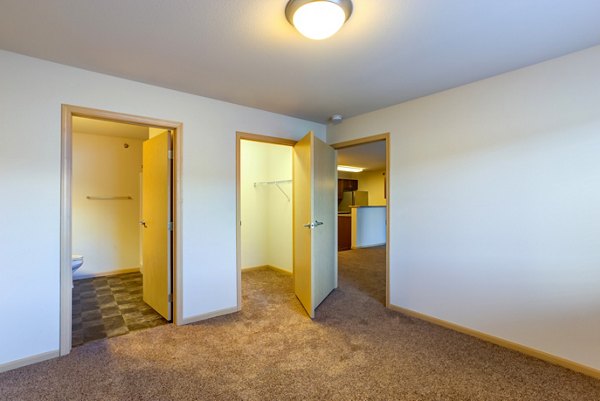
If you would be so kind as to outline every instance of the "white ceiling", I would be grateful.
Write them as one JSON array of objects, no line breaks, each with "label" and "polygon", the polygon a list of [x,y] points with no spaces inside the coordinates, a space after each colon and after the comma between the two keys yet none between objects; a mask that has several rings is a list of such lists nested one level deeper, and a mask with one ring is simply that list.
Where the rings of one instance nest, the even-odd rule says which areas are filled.
[{"label": "white ceiling", "polygon": [[337,164],[364,168],[369,171],[378,170],[384,170],[386,166],[386,148],[385,141],[378,141],[340,149],[337,152]]},{"label": "white ceiling", "polygon": [[111,136],[147,140],[149,136],[149,128],[142,126],[130,124],[108,121],[87,118],[79,117],[73,117],[72,126],[72,131],[76,133]]},{"label": "white ceiling", "polygon": [[600,0],[354,0],[353,16],[337,35],[325,41],[312,41],[301,36],[289,25],[284,15],[286,0],[78,0],[0,0],[0,48],[108,74],[325,123],[333,113],[352,116],[453,87],[600,44]]}]

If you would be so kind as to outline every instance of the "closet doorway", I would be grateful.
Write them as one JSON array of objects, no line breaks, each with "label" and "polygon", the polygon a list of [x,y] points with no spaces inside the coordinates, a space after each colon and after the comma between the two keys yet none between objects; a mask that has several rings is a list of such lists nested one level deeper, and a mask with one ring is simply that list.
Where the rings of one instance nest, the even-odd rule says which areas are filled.
[{"label": "closet doorway", "polygon": [[[68,354],[73,346],[96,339],[110,337],[172,321],[177,322],[181,306],[177,296],[180,286],[177,262],[180,252],[177,223],[182,218],[177,203],[179,186],[181,124],[173,122],[104,111],[64,105],[62,123],[61,242],[61,355]],[[74,252],[83,254],[83,265],[75,262]]]},{"label": "closet doorway", "polygon": [[[242,304],[242,271],[247,272],[249,278],[252,271],[266,272],[271,271],[293,273],[287,281],[282,279],[276,284],[265,275],[263,280],[254,280],[255,285],[247,290],[258,287],[275,288],[286,286],[287,290],[278,294],[283,297],[295,294],[301,306],[311,318],[315,318],[315,310],[337,286],[336,221],[335,217],[336,197],[335,150],[310,132],[298,141],[241,133],[237,133],[237,256],[238,278],[238,309]],[[268,291],[248,295],[254,299],[263,298]],[[260,305],[273,304],[268,300]]]},{"label": "closet doorway", "polygon": [[[280,281],[291,283],[293,272],[293,148],[296,142],[291,140],[244,133],[237,133],[237,143],[238,189],[237,215],[240,223],[237,230],[238,262],[238,304],[241,308],[243,280],[263,281],[268,282],[276,287],[281,286]],[[254,291],[254,285],[247,291]],[[280,284],[273,284],[276,280]]]}]

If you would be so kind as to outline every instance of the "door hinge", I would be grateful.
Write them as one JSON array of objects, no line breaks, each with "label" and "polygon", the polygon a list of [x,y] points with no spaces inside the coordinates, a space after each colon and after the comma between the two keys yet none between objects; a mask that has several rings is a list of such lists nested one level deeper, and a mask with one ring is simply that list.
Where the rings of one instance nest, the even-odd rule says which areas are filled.
[{"label": "door hinge", "polygon": [[168,222],[168,229],[169,231],[173,231],[173,222]]},{"label": "door hinge", "polygon": [[172,302],[173,301],[173,297],[172,294],[168,294],[168,302]]},{"label": "door hinge", "polygon": [[173,159],[173,150],[168,150],[168,159],[171,160]]}]

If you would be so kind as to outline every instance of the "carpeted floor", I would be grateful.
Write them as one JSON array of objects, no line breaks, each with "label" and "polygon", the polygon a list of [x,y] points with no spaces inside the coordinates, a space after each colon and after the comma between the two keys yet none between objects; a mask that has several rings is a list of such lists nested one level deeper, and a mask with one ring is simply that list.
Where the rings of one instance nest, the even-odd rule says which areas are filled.
[{"label": "carpeted floor", "polygon": [[167,325],[88,343],[74,349],[69,356],[0,374],[0,400],[87,400],[324,400],[531,401],[569,400],[584,401],[600,400],[600,381],[570,371],[473,338],[408,317],[384,308],[384,260],[382,248],[344,252],[340,254],[340,288],[330,295],[319,309],[315,321],[309,320],[294,295],[291,276],[265,269],[243,273],[243,311],[238,313],[182,327]]}]

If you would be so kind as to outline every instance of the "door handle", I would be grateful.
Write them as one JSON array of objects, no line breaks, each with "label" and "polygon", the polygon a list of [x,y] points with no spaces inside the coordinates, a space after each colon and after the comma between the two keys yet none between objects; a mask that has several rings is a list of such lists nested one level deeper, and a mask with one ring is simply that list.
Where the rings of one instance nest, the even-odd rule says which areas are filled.
[{"label": "door handle", "polygon": [[147,225],[145,220],[141,220],[139,223],[145,228],[147,228]]},{"label": "door handle", "polygon": [[315,220],[315,222],[306,224],[303,226],[306,228],[313,228],[320,225],[322,225],[325,223]]}]

